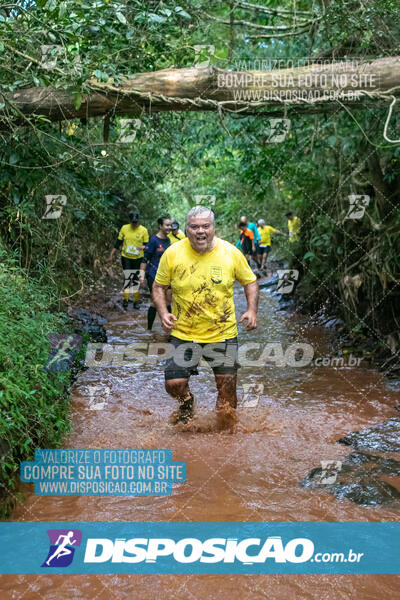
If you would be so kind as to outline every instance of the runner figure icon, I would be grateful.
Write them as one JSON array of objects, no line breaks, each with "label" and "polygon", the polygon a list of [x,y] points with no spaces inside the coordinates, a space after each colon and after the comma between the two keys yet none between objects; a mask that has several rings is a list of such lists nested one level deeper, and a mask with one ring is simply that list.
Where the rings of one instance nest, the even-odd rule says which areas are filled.
[{"label": "runner figure icon", "polygon": [[298,279],[299,272],[293,268],[289,270],[278,270],[278,274],[279,280],[275,291],[278,293],[285,294],[292,292],[294,286]]},{"label": "runner figure icon", "polygon": [[[51,561],[55,558],[60,558],[67,555],[71,554],[72,552],[70,548],[67,548],[68,545],[74,545],[78,541],[73,539],[74,532],[69,530],[68,534],[64,535],[61,534],[58,538],[56,542],[58,546],[53,555],[49,557],[45,564],[49,566]],[[60,542],[61,538],[64,541]]]}]

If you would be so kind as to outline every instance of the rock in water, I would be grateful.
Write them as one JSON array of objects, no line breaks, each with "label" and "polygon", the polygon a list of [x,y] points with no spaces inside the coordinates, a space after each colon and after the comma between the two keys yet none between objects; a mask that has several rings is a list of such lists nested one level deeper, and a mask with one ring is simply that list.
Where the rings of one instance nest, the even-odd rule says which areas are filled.
[{"label": "rock in water", "polygon": [[339,499],[345,498],[363,506],[389,504],[396,500],[400,500],[400,492],[390,484],[378,479],[374,480],[362,480],[358,482],[342,486],[333,487],[332,493]]},{"label": "rock in water", "polygon": [[339,443],[352,446],[356,449],[363,449],[392,452],[400,452],[400,417],[393,417],[374,426],[357,432],[353,432],[338,440]]},{"label": "rock in water", "polygon": [[346,499],[361,505],[385,505],[400,500],[400,491],[389,483],[380,479],[380,474],[397,478],[400,474],[400,461],[360,452],[353,452],[342,461],[332,461],[328,467],[317,467],[311,470],[301,484],[306,487],[316,490],[325,490],[340,499]]},{"label": "rock in water", "polygon": [[364,466],[369,469],[369,473],[373,471],[374,474],[386,474],[395,477],[400,476],[400,462],[396,460],[362,452],[353,452],[344,459],[343,463],[346,467],[350,465]]},{"label": "rock in water", "polygon": [[259,288],[261,289],[271,287],[276,287],[277,284],[279,279],[277,275],[274,275],[274,276],[266,280],[259,284]]},{"label": "rock in water", "polygon": [[107,336],[104,324],[106,323],[106,319],[98,315],[94,314],[83,308],[71,308],[67,310],[69,318],[74,322],[74,326],[77,331],[82,334],[87,333],[89,336],[91,342],[98,342],[107,343]]},{"label": "rock in water", "polygon": [[285,310],[294,309],[294,302],[293,298],[286,298],[285,296],[281,296],[279,300],[279,310]]}]

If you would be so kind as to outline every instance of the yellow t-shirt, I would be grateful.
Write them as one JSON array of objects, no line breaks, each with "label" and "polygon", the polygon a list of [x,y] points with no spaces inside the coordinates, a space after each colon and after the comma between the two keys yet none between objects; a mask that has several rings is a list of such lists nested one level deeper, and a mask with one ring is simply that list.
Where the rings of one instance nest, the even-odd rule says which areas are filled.
[{"label": "yellow t-shirt", "polygon": [[298,241],[299,238],[298,234],[300,230],[300,227],[301,223],[300,218],[296,216],[292,220],[288,220],[289,238],[290,242]]},{"label": "yellow t-shirt", "polygon": [[261,238],[260,245],[263,246],[270,246],[271,244],[271,234],[276,232],[277,230],[271,226],[266,226],[262,227],[264,228],[259,227],[258,230]]},{"label": "yellow t-shirt", "polygon": [[121,255],[127,258],[137,259],[143,257],[144,253],[143,250],[138,250],[137,247],[146,244],[149,240],[149,235],[147,230],[143,225],[139,225],[134,229],[131,224],[127,224],[121,227],[118,237],[118,239],[123,241],[121,252]]},{"label": "yellow t-shirt", "polygon": [[178,242],[186,237],[184,233],[181,230],[177,230],[179,231],[175,234],[174,235],[171,231],[168,235],[169,240],[170,238],[171,244]]},{"label": "yellow t-shirt", "polygon": [[236,337],[237,331],[233,293],[234,281],[238,280],[244,286],[256,280],[243,254],[230,243],[218,238],[215,248],[206,254],[199,254],[192,249],[189,240],[186,238],[166,249],[161,258],[155,280],[160,285],[171,285],[173,297],[173,314],[178,318],[171,333],[173,336],[183,340],[204,343],[213,343]]}]

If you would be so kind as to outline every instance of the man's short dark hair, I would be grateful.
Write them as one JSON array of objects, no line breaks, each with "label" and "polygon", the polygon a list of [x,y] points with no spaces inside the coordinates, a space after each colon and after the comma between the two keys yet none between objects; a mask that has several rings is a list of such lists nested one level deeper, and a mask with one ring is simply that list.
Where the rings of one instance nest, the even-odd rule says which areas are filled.
[{"label": "man's short dark hair", "polygon": [[140,220],[140,216],[138,212],[136,211],[130,211],[129,214],[129,218],[131,223],[136,222],[137,222]]},{"label": "man's short dark hair", "polygon": [[159,226],[162,226],[163,225],[165,220],[169,219],[171,218],[167,215],[165,215],[157,219],[157,222]]},{"label": "man's short dark hair", "polygon": [[293,216],[293,213],[289,211],[290,212],[285,213],[285,216],[288,217]]}]

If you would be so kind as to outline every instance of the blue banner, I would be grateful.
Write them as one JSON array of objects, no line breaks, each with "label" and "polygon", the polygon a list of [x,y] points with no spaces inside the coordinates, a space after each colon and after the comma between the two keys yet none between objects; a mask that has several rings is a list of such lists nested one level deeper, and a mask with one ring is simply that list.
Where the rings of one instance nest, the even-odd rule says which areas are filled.
[{"label": "blue banner", "polygon": [[400,523],[225,523],[212,522],[204,523],[143,523],[139,522],[101,523],[43,523],[0,523],[0,574],[246,574],[400,574]]},{"label": "blue banner", "polygon": [[102,496],[162,496],[171,495],[173,483],[186,481],[186,463],[172,460],[172,450],[163,449],[44,449],[35,451],[35,461],[23,461],[20,466],[20,477],[22,482],[34,482],[35,494],[51,496],[75,496],[79,495]]}]

